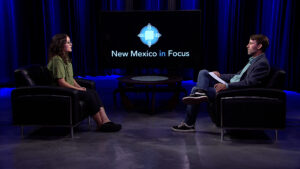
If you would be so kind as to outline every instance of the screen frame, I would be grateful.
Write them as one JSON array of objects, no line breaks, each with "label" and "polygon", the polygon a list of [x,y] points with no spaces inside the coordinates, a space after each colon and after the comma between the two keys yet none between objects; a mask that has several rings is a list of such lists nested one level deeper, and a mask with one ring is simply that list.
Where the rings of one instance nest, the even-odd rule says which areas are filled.
[{"label": "screen frame", "polygon": [[[99,65],[103,68],[127,68],[132,66],[144,68],[174,68],[178,67],[185,68],[191,68],[198,67],[201,63],[203,54],[202,53],[202,37],[201,10],[186,10],[164,11],[147,11],[141,10],[143,11],[100,11],[98,15],[98,23],[97,33],[98,45],[97,47],[100,52],[98,52],[99,61]],[[132,14],[140,15],[138,14],[149,15],[169,14],[182,15],[180,14],[186,15],[187,13],[190,15],[194,14],[195,15],[199,15],[198,21],[199,29],[197,37],[199,38],[197,44],[199,47],[198,51],[196,58],[195,56],[186,63],[185,63],[184,59],[177,59],[178,61],[167,58],[156,61],[154,60],[144,60],[142,59],[137,61],[132,59],[120,59],[120,61],[116,62],[112,59],[107,56],[103,56],[102,52],[107,48],[103,45],[106,40],[104,36],[109,36],[105,32],[101,32],[106,29],[103,21],[103,17],[107,17],[104,15],[134,15]],[[142,42],[141,45],[145,45]],[[155,45],[152,47],[155,48]]]}]

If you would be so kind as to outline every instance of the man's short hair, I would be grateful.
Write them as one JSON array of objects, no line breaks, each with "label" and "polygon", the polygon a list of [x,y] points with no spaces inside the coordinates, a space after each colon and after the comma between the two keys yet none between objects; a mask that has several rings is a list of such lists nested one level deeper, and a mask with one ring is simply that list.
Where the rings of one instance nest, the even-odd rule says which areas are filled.
[{"label": "man's short hair", "polygon": [[252,40],[256,40],[257,44],[262,44],[262,49],[261,47],[262,52],[266,52],[265,51],[269,45],[269,41],[268,37],[262,34],[253,34],[255,35],[251,35],[250,38]]}]

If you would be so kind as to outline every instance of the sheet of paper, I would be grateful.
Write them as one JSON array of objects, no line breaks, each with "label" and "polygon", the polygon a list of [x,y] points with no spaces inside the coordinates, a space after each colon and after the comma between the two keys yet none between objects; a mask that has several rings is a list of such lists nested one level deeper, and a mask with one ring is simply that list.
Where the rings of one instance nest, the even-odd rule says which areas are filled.
[{"label": "sheet of paper", "polygon": [[226,82],[213,73],[214,72],[209,72],[209,75],[219,82],[223,84],[227,84],[227,82]]}]

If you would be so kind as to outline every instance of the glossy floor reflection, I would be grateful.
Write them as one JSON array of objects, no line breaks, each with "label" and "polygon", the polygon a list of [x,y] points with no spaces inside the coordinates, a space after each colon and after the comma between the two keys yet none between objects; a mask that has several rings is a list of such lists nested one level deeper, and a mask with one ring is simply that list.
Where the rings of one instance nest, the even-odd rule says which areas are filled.
[{"label": "glossy floor reflection", "polygon": [[171,131],[170,127],[179,123],[184,118],[184,105],[180,104],[172,111],[168,111],[164,109],[164,97],[159,97],[161,100],[156,114],[152,115],[143,112],[143,108],[128,112],[120,105],[114,106],[110,101],[112,98],[107,94],[106,106],[112,120],[123,124],[123,128],[121,132],[115,133],[100,133],[95,131],[95,124],[89,130],[87,120],[85,120],[75,131],[75,139],[70,139],[68,134],[69,130],[62,128],[49,128],[25,127],[25,137],[21,139],[19,128],[11,125],[10,100],[6,97],[1,97],[0,146],[0,169],[33,169],[37,168],[50,169],[66,169],[70,168],[75,169],[151,169],[166,169],[220,168],[243,169],[249,168],[272,169],[293,169],[300,168],[300,111],[299,106],[295,103],[299,103],[299,96],[292,96],[288,94],[287,128],[279,132],[279,138],[278,142],[274,143],[275,135],[273,131],[263,131],[230,132],[226,135],[224,143],[220,141],[220,131],[211,122],[205,110],[199,114],[195,133],[179,133]]}]

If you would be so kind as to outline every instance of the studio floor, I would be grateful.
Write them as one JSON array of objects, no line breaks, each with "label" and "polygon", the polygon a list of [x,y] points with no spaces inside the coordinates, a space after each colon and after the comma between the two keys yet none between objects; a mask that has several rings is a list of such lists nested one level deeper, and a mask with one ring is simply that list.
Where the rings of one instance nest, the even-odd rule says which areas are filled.
[{"label": "studio floor", "polygon": [[75,138],[71,139],[67,128],[53,128],[25,127],[24,139],[20,134],[20,128],[11,124],[11,107],[9,94],[0,96],[0,165],[0,169],[153,169],[201,169],[218,169],[222,168],[237,169],[300,169],[300,94],[293,92],[287,92],[287,112],[286,129],[279,131],[278,139],[276,143],[274,130],[254,131],[230,132],[225,135],[225,141],[220,142],[220,130],[210,120],[203,104],[197,120],[195,133],[180,133],[171,131],[171,126],[176,125],[183,120],[185,113],[185,107],[180,101],[174,110],[167,110],[165,106],[168,95],[158,95],[156,110],[154,114],[147,113],[147,105],[141,94],[134,94],[130,96],[137,107],[129,112],[120,103],[114,104],[111,90],[101,90],[98,85],[98,89],[105,103],[107,112],[112,120],[123,125],[123,129],[116,133],[102,133],[95,130],[95,122],[90,129],[87,120],[83,121],[81,125],[75,129]]}]

